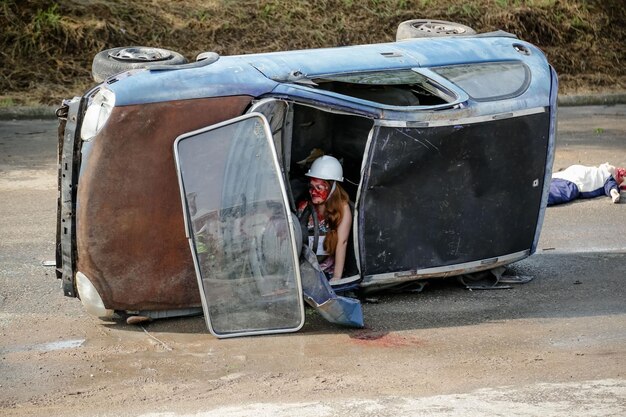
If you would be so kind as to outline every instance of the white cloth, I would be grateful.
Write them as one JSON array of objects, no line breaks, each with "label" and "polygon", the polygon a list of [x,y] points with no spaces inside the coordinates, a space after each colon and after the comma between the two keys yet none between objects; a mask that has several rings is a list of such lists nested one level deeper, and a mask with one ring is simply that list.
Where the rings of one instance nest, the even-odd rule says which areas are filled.
[{"label": "white cloth", "polygon": [[559,178],[575,183],[580,192],[591,192],[603,188],[606,181],[612,175],[609,170],[607,164],[603,164],[598,167],[594,167],[579,165],[573,165],[562,171],[557,172],[552,175],[552,178]]},{"label": "white cloth", "polygon": [[[319,236],[318,237],[318,247],[316,251],[315,250],[316,255],[328,255],[328,252],[325,251],[323,247],[325,238],[325,236],[321,235]],[[309,247],[312,248],[314,241],[314,236],[309,236]]]}]

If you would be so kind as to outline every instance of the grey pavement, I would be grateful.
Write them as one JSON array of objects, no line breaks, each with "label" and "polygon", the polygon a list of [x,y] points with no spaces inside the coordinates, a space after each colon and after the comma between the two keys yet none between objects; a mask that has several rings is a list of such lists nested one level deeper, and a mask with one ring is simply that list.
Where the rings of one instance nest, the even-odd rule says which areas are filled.
[{"label": "grey pavement", "polygon": [[[360,331],[334,327],[309,310],[305,328],[296,334],[219,341],[208,334],[201,317],[157,321],[143,327],[99,321],[85,314],[78,300],[64,297],[52,267],[42,267],[42,261],[54,259],[56,208],[56,124],[55,120],[0,120],[0,376],[0,414],[4,416],[143,416],[158,417],[193,416],[395,416],[483,416],[626,416],[626,272],[626,195],[621,204],[613,204],[605,197],[548,208],[536,255],[512,265],[508,272],[535,278],[529,283],[509,290],[467,291],[451,279],[430,283],[423,292],[385,293],[363,306],[367,328]],[[607,161],[626,166],[626,104],[560,108],[555,170],[576,163],[591,165]]]}]

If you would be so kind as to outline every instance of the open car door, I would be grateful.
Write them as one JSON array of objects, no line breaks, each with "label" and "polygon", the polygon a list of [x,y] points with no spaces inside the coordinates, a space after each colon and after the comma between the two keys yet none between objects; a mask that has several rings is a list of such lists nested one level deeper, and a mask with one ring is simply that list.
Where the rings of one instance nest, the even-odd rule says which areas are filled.
[{"label": "open car door", "polygon": [[174,147],[187,235],[193,256],[206,322],[211,333],[220,338],[248,335],[298,331],[304,323],[304,314],[298,256],[294,225],[268,122],[262,114],[253,113],[177,137]]}]

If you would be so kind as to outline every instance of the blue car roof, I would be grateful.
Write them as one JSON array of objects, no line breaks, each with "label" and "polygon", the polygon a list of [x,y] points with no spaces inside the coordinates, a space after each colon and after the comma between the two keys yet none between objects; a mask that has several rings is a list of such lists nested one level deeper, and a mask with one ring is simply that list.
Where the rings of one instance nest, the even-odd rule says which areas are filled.
[{"label": "blue car roof", "polygon": [[[293,73],[309,79],[324,75],[439,66],[469,63],[522,60],[531,68],[542,67],[545,72],[548,66],[545,56],[539,49],[528,43],[506,36],[474,36],[414,39],[397,42],[377,44],[228,56],[224,56],[212,64],[196,68],[177,69],[156,71],[141,71],[129,77],[123,78],[107,87],[116,93],[116,105],[127,105],[176,100],[239,95],[258,97],[269,93],[282,83],[289,83]],[[531,54],[522,55],[514,48],[515,44],[523,45]]]},{"label": "blue car roof", "polygon": [[282,79],[292,71],[299,71],[311,77],[339,73],[362,72],[418,67],[429,67],[465,63],[487,62],[520,59],[520,54],[510,45],[521,42],[517,39],[505,38],[476,38],[449,37],[443,38],[414,39],[390,43],[280,52],[240,56],[268,77],[274,79]]}]

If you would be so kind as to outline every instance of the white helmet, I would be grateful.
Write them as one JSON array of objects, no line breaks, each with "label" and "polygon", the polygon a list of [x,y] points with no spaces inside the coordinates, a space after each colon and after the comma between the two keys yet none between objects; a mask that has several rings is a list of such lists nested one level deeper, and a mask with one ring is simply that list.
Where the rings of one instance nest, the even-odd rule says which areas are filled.
[{"label": "white helmet", "polygon": [[335,157],[324,155],[315,160],[309,170],[305,175],[311,177],[326,180],[330,180],[342,182],[343,180],[343,171],[340,163]]}]

